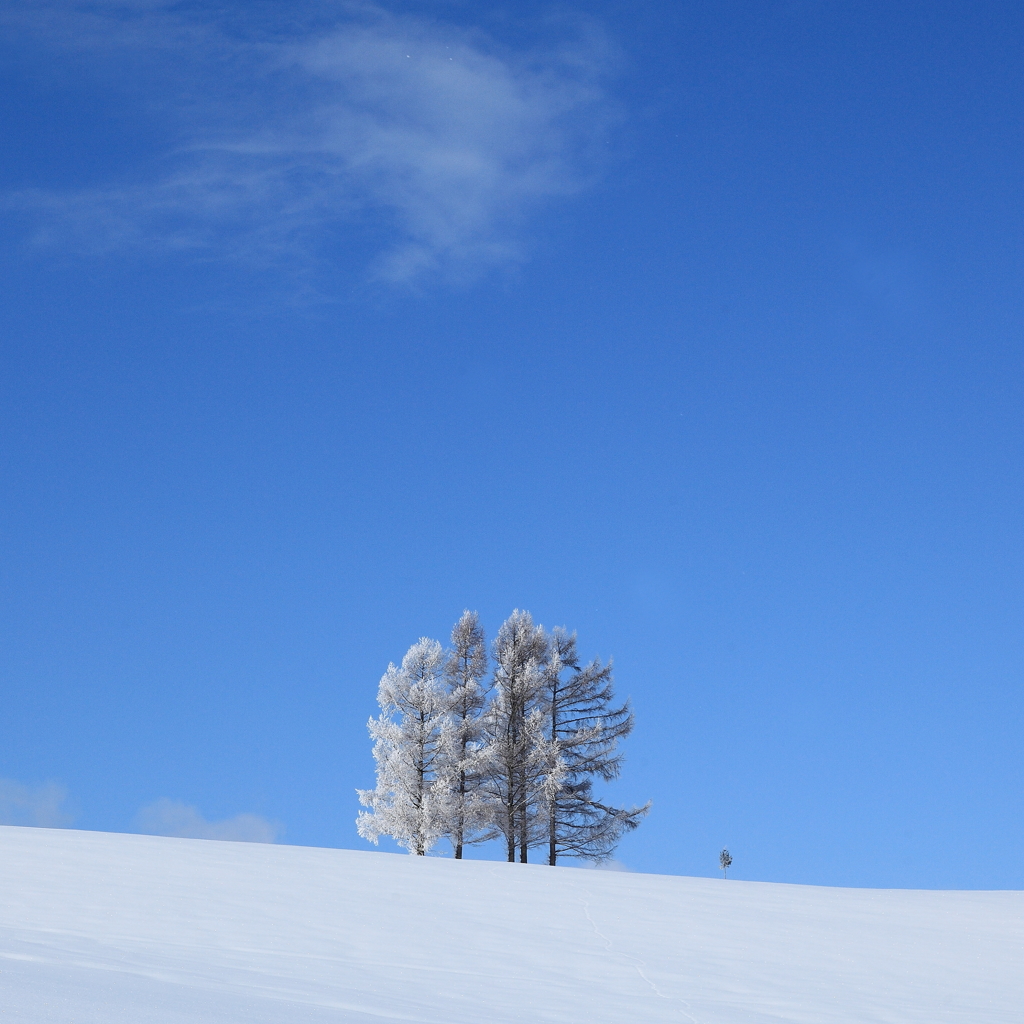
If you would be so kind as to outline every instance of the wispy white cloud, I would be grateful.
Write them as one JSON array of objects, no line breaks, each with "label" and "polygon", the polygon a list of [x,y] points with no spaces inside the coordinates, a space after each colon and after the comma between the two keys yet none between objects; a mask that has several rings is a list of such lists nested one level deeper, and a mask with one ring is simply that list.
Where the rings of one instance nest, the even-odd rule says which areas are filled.
[{"label": "wispy white cloud", "polygon": [[367,5],[334,7],[335,17],[287,35],[264,25],[258,33],[178,13],[159,3],[62,5],[82,19],[80,31],[46,30],[109,68],[112,48],[129,55],[158,50],[162,78],[151,86],[166,115],[166,145],[151,169],[135,168],[132,177],[77,191],[24,190],[6,201],[36,215],[38,244],[106,249],[145,245],[266,260],[319,259],[356,237],[377,241],[374,276],[398,283],[436,274],[461,276],[521,257],[522,225],[532,210],[580,188],[595,174],[609,107],[599,85],[609,51],[594,32],[576,34],[572,42],[529,51],[506,48],[481,33]]},{"label": "wispy white cloud", "polygon": [[53,782],[32,786],[14,780],[0,779],[0,824],[58,828],[70,825],[73,819],[66,807],[68,793],[63,787]]},{"label": "wispy white cloud", "polygon": [[622,862],[614,859],[607,859],[607,860],[596,862],[589,862],[583,861],[572,864],[575,866],[599,870],[617,872],[631,872],[634,870]]},{"label": "wispy white cloud", "polygon": [[283,825],[250,813],[244,813],[219,821],[209,821],[194,807],[179,801],[163,798],[141,809],[136,817],[135,826],[137,831],[146,834],[183,838],[209,839],[261,843],[275,843],[283,833]]}]

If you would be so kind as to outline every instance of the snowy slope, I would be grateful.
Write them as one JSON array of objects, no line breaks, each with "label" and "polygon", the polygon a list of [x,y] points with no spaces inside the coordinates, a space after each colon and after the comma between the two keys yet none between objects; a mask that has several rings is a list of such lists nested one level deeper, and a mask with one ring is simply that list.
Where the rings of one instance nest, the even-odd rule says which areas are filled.
[{"label": "snowy slope", "polygon": [[420,858],[371,853],[0,826],[0,1021],[73,1024],[356,1022],[420,1021],[441,1024],[520,1022],[755,1024],[855,1022],[1005,1024],[1024,1022],[1024,893],[849,890]]}]

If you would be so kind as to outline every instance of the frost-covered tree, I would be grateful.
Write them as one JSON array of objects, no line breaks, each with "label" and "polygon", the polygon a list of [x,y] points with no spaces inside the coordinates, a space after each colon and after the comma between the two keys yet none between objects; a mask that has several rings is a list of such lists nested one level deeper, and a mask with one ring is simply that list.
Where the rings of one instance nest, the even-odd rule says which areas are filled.
[{"label": "frost-covered tree", "polygon": [[482,785],[483,712],[487,702],[488,688],[485,682],[487,663],[485,635],[477,613],[466,610],[453,629],[450,648],[444,666],[444,677],[448,697],[446,718],[442,730],[442,763],[438,774],[445,788],[445,802],[448,834],[456,860],[462,858],[464,845],[487,836],[489,820]]},{"label": "frost-covered tree", "polygon": [[358,813],[357,826],[360,835],[376,844],[381,835],[389,835],[412,854],[424,855],[447,830],[445,801],[436,790],[436,774],[441,758],[441,738],[449,703],[442,677],[445,665],[444,651],[437,641],[423,637],[408,650],[400,668],[391,664],[380,682],[378,696],[381,715],[368,721],[368,727],[374,743],[377,783],[373,790],[358,790],[360,802],[371,810]]},{"label": "frost-covered tree", "polygon": [[629,809],[612,807],[600,802],[593,793],[594,780],[610,781],[618,777],[624,756],[616,750],[619,741],[631,732],[635,721],[628,701],[616,706],[610,664],[604,666],[597,659],[582,667],[578,660],[576,634],[557,627],[551,634],[548,661],[544,669],[540,703],[544,713],[549,768],[544,787],[544,813],[549,865],[555,865],[560,855],[599,861],[609,858],[624,832],[635,829],[651,805]]},{"label": "frost-covered tree", "polygon": [[719,859],[720,867],[723,872],[723,876],[727,879],[727,870],[734,860],[726,847],[720,852]]},{"label": "frost-covered tree", "polygon": [[543,799],[543,785],[553,765],[546,742],[543,713],[539,705],[550,642],[542,627],[534,624],[530,613],[516,609],[501,626],[492,647],[494,663],[494,694],[484,717],[485,748],[482,767],[491,823],[495,834],[504,837],[509,862],[514,861],[517,848],[521,863],[528,861],[528,850],[543,838],[543,824],[539,812]]},{"label": "frost-covered tree", "polygon": [[399,668],[391,665],[379,685],[380,716],[369,723],[377,766],[377,786],[358,793],[362,804],[371,809],[358,815],[359,834],[376,843],[381,835],[389,835],[411,852],[423,855],[444,835],[450,839],[455,857],[461,858],[468,843],[503,837],[509,861],[527,862],[530,849],[546,845],[549,865],[565,855],[599,861],[609,857],[624,832],[635,829],[650,807],[617,808],[601,802],[594,794],[594,783],[616,779],[623,761],[617,743],[633,729],[633,716],[628,702],[616,704],[610,665],[579,663],[575,635],[559,628],[548,634],[526,611],[517,610],[502,624],[492,646],[494,669],[490,687],[485,683],[487,660],[484,634],[476,613],[465,612],[452,631],[450,651],[444,652],[436,641],[423,638],[411,647]]}]

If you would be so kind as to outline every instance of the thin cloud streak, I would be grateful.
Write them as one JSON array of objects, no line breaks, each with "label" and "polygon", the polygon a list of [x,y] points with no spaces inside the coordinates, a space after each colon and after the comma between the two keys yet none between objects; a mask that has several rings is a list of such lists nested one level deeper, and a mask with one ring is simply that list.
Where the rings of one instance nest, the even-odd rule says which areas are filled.
[{"label": "thin cloud streak", "polygon": [[250,813],[244,813],[219,821],[209,821],[194,807],[179,801],[162,798],[141,809],[136,817],[135,825],[138,832],[145,834],[171,837],[221,840],[260,843],[275,843],[283,833],[283,825]]},{"label": "thin cloud streak", "polygon": [[[161,46],[166,95],[188,92],[192,99],[168,106],[168,143],[148,176],[75,191],[21,190],[4,203],[36,218],[33,240],[40,246],[104,252],[143,245],[264,262],[323,262],[333,249],[376,248],[370,276],[397,284],[432,277],[471,277],[489,267],[522,259],[524,226],[532,212],[585,186],[597,172],[611,108],[599,85],[609,51],[593,33],[560,50],[515,54],[477,33],[368,7],[353,8],[333,27],[302,35],[241,38],[210,24],[197,24],[191,36],[164,9],[136,4],[94,54],[108,63],[112,38],[127,52]],[[95,13],[90,16],[89,38],[98,36]]]}]

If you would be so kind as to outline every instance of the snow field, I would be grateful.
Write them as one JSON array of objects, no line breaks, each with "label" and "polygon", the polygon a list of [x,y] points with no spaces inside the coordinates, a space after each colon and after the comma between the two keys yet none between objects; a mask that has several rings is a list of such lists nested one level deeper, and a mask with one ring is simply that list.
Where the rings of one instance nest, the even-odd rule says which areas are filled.
[{"label": "snow field", "polygon": [[919,1024],[1019,1024],[1024,1018],[1024,893],[851,890],[415,857],[388,854],[12,827],[0,827],[0,1020],[23,1024],[161,1024],[186,1021],[207,1024],[426,1022],[430,1024],[609,1024],[679,1022],[698,1024]]}]

